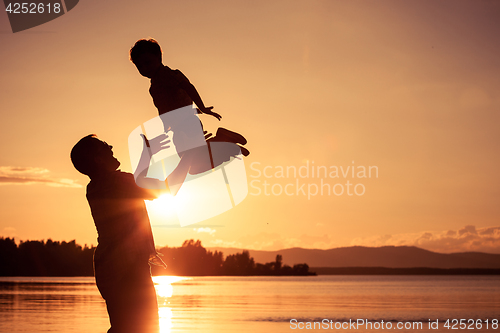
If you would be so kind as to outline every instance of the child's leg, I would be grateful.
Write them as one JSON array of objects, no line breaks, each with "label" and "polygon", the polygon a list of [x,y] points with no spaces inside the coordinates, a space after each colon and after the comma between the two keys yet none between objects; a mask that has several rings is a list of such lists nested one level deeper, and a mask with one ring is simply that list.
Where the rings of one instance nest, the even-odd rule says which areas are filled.
[{"label": "child's leg", "polygon": [[211,139],[212,141],[225,142],[231,142],[243,145],[247,144],[247,140],[240,134],[229,130],[224,128],[218,128],[217,132],[215,137]]}]

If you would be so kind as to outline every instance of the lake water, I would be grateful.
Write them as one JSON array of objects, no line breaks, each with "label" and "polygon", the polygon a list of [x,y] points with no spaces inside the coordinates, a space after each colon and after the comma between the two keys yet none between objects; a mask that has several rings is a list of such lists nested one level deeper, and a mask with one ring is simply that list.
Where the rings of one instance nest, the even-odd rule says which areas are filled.
[{"label": "lake water", "polygon": [[[455,331],[465,327],[467,331],[486,332],[500,332],[498,321],[500,317],[500,276],[318,276],[308,277],[155,277],[159,306],[161,333],[190,332],[218,333],[223,332],[252,332],[265,333],[305,331],[309,332],[348,331],[376,332],[394,330],[409,332],[438,332],[451,331],[454,323]],[[105,332],[109,327],[106,309],[92,278],[24,278],[0,277],[0,332]],[[434,323],[438,320],[438,329],[429,329],[429,320]],[[450,320],[450,328],[445,327],[446,320]]]}]

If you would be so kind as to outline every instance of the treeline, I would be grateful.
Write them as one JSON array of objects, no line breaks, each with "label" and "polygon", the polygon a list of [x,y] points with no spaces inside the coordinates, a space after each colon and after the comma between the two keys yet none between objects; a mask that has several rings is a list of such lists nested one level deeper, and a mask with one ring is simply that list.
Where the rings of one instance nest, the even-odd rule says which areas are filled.
[{"label": "treeline", "polygon": [[75,240],[68,242],[53,241],[50,239],[46,241],[21,241],[18,246],[13,238],[0,238],[0,276],[93,276],[93,259],[94,247],[83,247],[75,243]]},{"label": "treeline", "polygon": [[[0,238],[0,276],[93,276],[93,255],[95,247],[79,246],[74,240],[69,242],[61,242],[49,240],[45,241],[21,241],[18,246],[13,238]],[[250,256],[248,251],[227,256],[224,260],[223,252],[217,251],[213,252],[205,249],[199,240],[186,240],[181,247],[162,247],[157,251],[162,254],[161,258],[167,265],[167,269],[156,266],[152,267],[152,275],[210,276],[227,275],[233,276],[258,275],[311,275],[308,264],[299,264],[292,267],[282,264],[282,256],[277,254],[276,261],[264,264],[256,263]]]},{"label": "treeline", "polygon": [[171,248],[167,247],[161,248],[158,252],[162,254],[162,260],[168,265],[166,270],[160,267],[153,266],[152,271],[152,275],[166,275],[199,276],[221,275],[236,276],[265,275],[316,275],[309,272],[309,267],[306,263],[292,266],[282,265],[282,255],[277,255],[276,261],[264,264],[255,263],[254,259],[250,256],[248,251],[227,256],[224,260],[223,252],[217,251],[213,252],[205,249],[199,240],[195,241],[191,239],[185,241],[181,247],[177,247]]}]

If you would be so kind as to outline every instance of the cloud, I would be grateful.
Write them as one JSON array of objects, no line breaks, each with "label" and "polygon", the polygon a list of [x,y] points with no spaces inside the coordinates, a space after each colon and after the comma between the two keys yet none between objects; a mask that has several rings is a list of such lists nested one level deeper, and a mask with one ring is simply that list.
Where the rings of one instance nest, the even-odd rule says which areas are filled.
[{"label": "cloud", "polygon": [[197,232],[198,233],[207,233],[211,235],[212,237],[215,234],[216,230],[214,229],[212,229],[208,227],[203,227],[205,228],[201,227],[203,228],[194,228],[193,230]]},{"label": "cloud", "polygon": [[4,166],[0,166],[0,185],[22,185],[43,184],[55,187],[65,187],[78,188],[83,186],[70,179],[56,179],[49,177],[50,171],[44,168],[32,167],[22,167]]},{"label": "cloud", "polygon": [[20,167],[4,166],[0,166],[0,174],[5,174],[16,175],[14,174],[22,175],[31,174],[29,175],[40,174],[44,174],[49,173],[49,170],[47,169],[35,167]]},{"label": "cloud", "polygon": [[274,251],[284,249],[297,247],[308,248],[328,249],[336,246],[336,244],[332,241],[328,235],[318,236],[312,236],[304,234],[296,237],[285,237],[282,235],[275,233],[260,233],[258,234],[245,236],[238,239],[238,241],[233,241],[229,242],[218,239],[210,242],[210,246],[233,247],[256,250],[261,250]]},{"label": "cloud", "polygon": [[209,242],[212,246],[220,247],[233,248],[244,248],[243,244],[239,243],[241,242],[233,241],[225,241],[221,239],[217,239]]},{"label": "cloud", "polygon": [[436,252],[445,253],[474,251],[479,252],[496,253],[500,253],[500,227],[491,227],[477,228],[473,225],[468,225],[458,230],[436,231],[430,232],[430,231],[418,233],[376,236],[364,238],[357,238],[352,241],[350,245],[371,246],[385,246],[389,245],[400,246],[415,246]]},{"label": "cloud", "polygon": [[[386,234],[363,238],[357,238],[351,241],[350,246],[366,246],[370,247],[391,246],[414,246],[436,252],[443,253],[466,252],[473,252],[500,253],[500,227],[491,227],[477,228],[472,225],[468,225],[458,230],[431,231],[403,234]],[[241,237],[237,240],[227,241],[220,239],[216,239],[209,242],[211,246],[241,248],[255,250],[264,250],[273,251],[295,247],[321,249],[329,249],[345,245],[334,242],[329,235],[315,236],[304,234],[300,236],[286,237],[276,233],[258,233],[260,234],[248,235]],[[199,232],[210,232],[208,231],[199,231],[195,228]],[[209,228],[198,228],[201,229],[211,229]]]},{"label": "cloud", "polygon": [[0,237],[11,238],[13,238],[17,236],[16,229],[12,227],[4,227],[2,231]]}]

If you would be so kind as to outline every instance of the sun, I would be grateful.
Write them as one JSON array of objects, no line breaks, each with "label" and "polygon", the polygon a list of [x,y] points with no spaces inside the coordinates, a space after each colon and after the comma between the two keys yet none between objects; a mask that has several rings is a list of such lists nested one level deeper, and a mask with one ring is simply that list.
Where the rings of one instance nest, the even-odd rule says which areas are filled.
[{"label": "sun", "polygon": [[170,220],[176,216],[176,199],[173,195],[166,193],[168,194],[163,194],[154,200],[150,201],[146,201],[146,205],[150,218],[159,218],[163,220]]},{"label": "sun", "polygon": [[164,214],[168,214],[170,213],[172,208],[175,208],[175,202],[174,204],[175,199],[173,195],[166,193],[168,194],[163,194],[156,199],[151,202],[155,210]]}]

